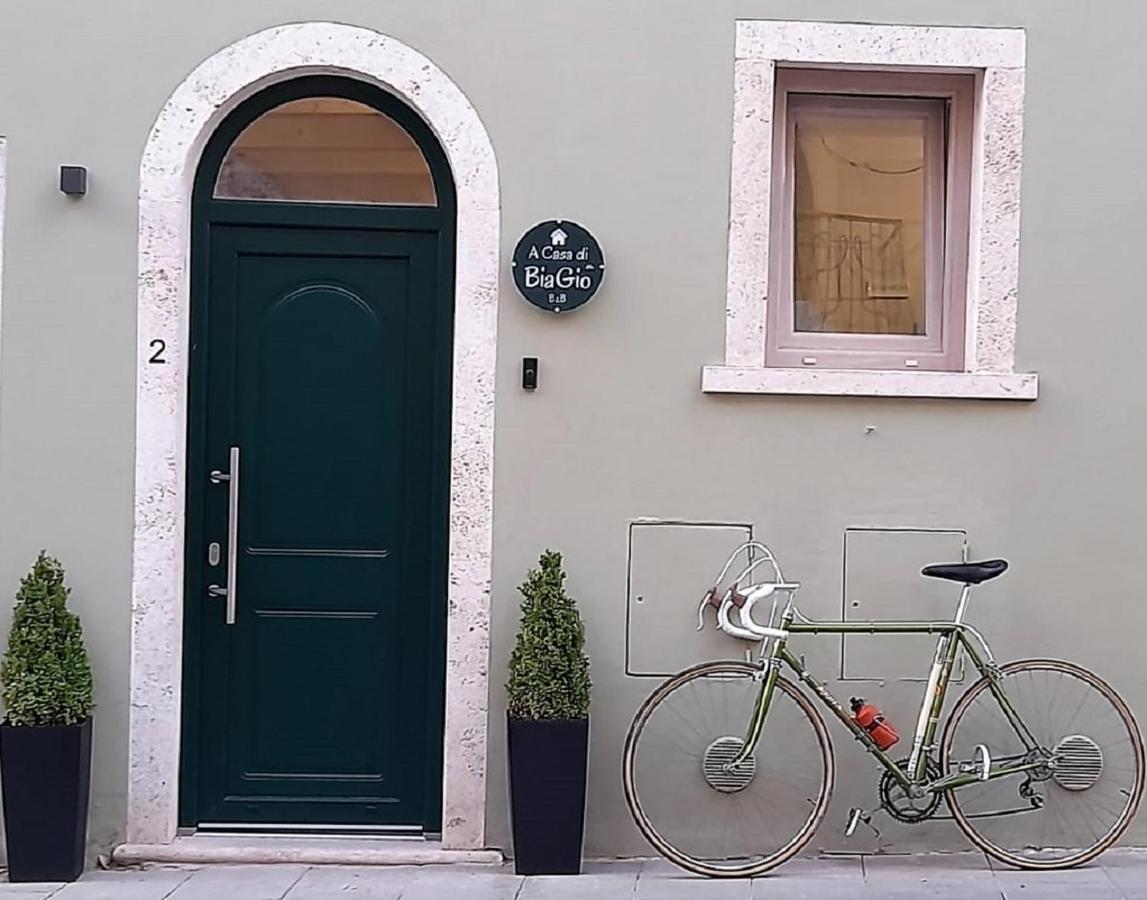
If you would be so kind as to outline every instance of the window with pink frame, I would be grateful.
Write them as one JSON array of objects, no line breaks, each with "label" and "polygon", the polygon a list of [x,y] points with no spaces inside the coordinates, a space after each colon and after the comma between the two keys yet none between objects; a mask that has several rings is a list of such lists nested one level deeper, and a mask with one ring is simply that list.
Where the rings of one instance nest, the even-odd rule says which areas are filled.
[{"label": "window with pink frame", "polygon": [[766,357],[768,366],[843,369],[918,369],[959,371],[963,368],[974,78],[962,75],[783,68],[777,71],[770,251],[771,261]]}]

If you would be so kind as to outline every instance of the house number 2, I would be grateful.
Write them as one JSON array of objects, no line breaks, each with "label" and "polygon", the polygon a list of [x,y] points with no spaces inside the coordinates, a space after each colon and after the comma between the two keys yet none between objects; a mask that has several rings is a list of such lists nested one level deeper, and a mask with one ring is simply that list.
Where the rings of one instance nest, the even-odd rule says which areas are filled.
[{"label": "house number 2", "polygon": [[163,354],[165,353],[166,347],[165,341],[159,339],[155,339],[150,342],[149,346],[153,352],[148,361],[151,364],[166,364],[167,361]]}]

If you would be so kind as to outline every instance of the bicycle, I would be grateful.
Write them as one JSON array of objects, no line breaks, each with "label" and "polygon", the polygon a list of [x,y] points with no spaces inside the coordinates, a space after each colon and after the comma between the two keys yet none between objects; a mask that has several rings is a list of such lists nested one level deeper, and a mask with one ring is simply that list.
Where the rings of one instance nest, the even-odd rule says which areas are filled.
[{"label": "bicycle", "polygon": [[[972,587],[1002,575],[1009,565],[1003,560],[927,566],[921,574],[963,584],[953,621],[815,621],[802,615],[794,602],[800,583],[786,581],[774,554],[766,545],[750,540],[732,553],[698,608],[698,629],[711,609],[722,632],[762,645],[754,661],[709,661],[684,670],[661,684],[639,708],[625,741],[622,770],[625,799],[642,835],[666,858],[690,872],[716,877],[754,877],[783,864],[809,842],[825,816],[835,780],[834,755],[825,722],[801,684],[832,713],[880,766],[879,807],[849,811],[847,835],[881,809],[899,822],[918,823],[936,818],[943,798],[955,823],[973,844],[999,861],[1025,869],[1059,869],[1080,865],[1098,856],[1121,836],[1136,813],[1144,787],[1144,746],[1137,722],[1124,701],[1105,681],[1079,665],[1054,659],[1025,659],[998,666],[984,637],[964,620]],[[907,758],[892,757],[884,718],[851,714],[788,647],[789,637],[804,634],[935,634],[936,648]],[[979,674],[950,711],[938,744],[936,737],[953,668],[961,651]],[[753,619],[753,609],[771,598],[768,625]],[[727,588],[721,586],[740,555],[748,562]],[[771,581],[747,581],[766,562],[773,572]],[[780,674],[785,666],[796,681]]]}]

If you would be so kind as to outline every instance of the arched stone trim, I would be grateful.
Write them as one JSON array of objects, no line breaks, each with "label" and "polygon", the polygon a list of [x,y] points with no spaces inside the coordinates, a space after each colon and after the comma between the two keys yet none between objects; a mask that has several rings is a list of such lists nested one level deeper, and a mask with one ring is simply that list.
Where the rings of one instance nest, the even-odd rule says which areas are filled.
[{"label": "arched stone trim", "polygon": [[[199,154],[218,123],[242,101],[267,85],[307,74],[339,74],[376,84],[407,102],[434,130],[449,159],[457,192],[457,249],[453,378],[443,828],[445,848],[483,848],[485,816],[495,357],[499,236],[499,189],[494,151],[482,122],[460,88],[432,62],[402,42],[364,28],[314,21],[272,28],[239,40],[203,62],[178,86],[159,114],[145,145],[140,175],[135,494],[127,841],[149,844],[170,842],[176,833],[179,770],[186,435],[189,318],[190,198]],[[155,340],[164,341],[164,364],[149,364]]]}]

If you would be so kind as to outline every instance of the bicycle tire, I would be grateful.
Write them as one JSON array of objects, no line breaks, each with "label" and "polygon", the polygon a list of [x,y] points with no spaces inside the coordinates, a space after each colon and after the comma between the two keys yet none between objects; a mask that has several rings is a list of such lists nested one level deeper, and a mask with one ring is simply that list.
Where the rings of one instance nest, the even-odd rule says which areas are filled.
[{"label": "bicycle tire", "polygon": [[644,729],[653,714],[664,701],[689,682],[708,676],[758,676],[762,666],[746,662],[719,661],[703,663],[682,671],[659,686],[644,702],[633,719],[624,746],[622,772],[625,799],[634,820],[645,839],[665,858],[686,870],[710,877],[750,877],[762,874],[780,865],[797,853],[810,841],[823,819],[831,798],[835,774],[833,749],[824,720],[805,695],[793,683],[782,677],[777,678],[774,701],[783,694],[792,700],[796,709],[809,721],[820,753],[823,771],[813,808],[804,824],[789,841],[767,856],[747,862],[722,865],[689,853],[676,846],[658,831],[647,814],[637,786],[638,777],[634,770],[635,760]]},{"label": "bicycle tire", "polygon": [[[1140,803],[1144,788],[1144,749],[1142,737],[1134,717],[1126,703],[1108,683],[1084,667],[1061,660],[1036,658],[1014,661],[999,668],[1000,677],[1006,678],[1027,672],[1058,672],[1076,679],[1093,689],[1114,708],[1126,730],[1135,770],[1125,806],[1107,831],[1089,845],[1061,858],[1043,859],[1020,855],[1013,850],[1005,848],[987,837],[976,826],[975,821],[988,822],[988,817],[976,818],[960,804],[960,788],[945,790],[945,799],[957,825],[974,845],[997,860],[1021,869],[1048,870],[1072,868],[1094,859],[1117,841],[1132,821]],[[943,772],[949,772],[952,755],[952,746],[960,722],[974,700],[989,687],[989,679],[985,676],[970,686],[957,702],[947,720],[941,742],[940,766]],[[1070,723],[1060,730],[1071,733]],[[1044,781],[1051,785],[1055,776]]]}]

